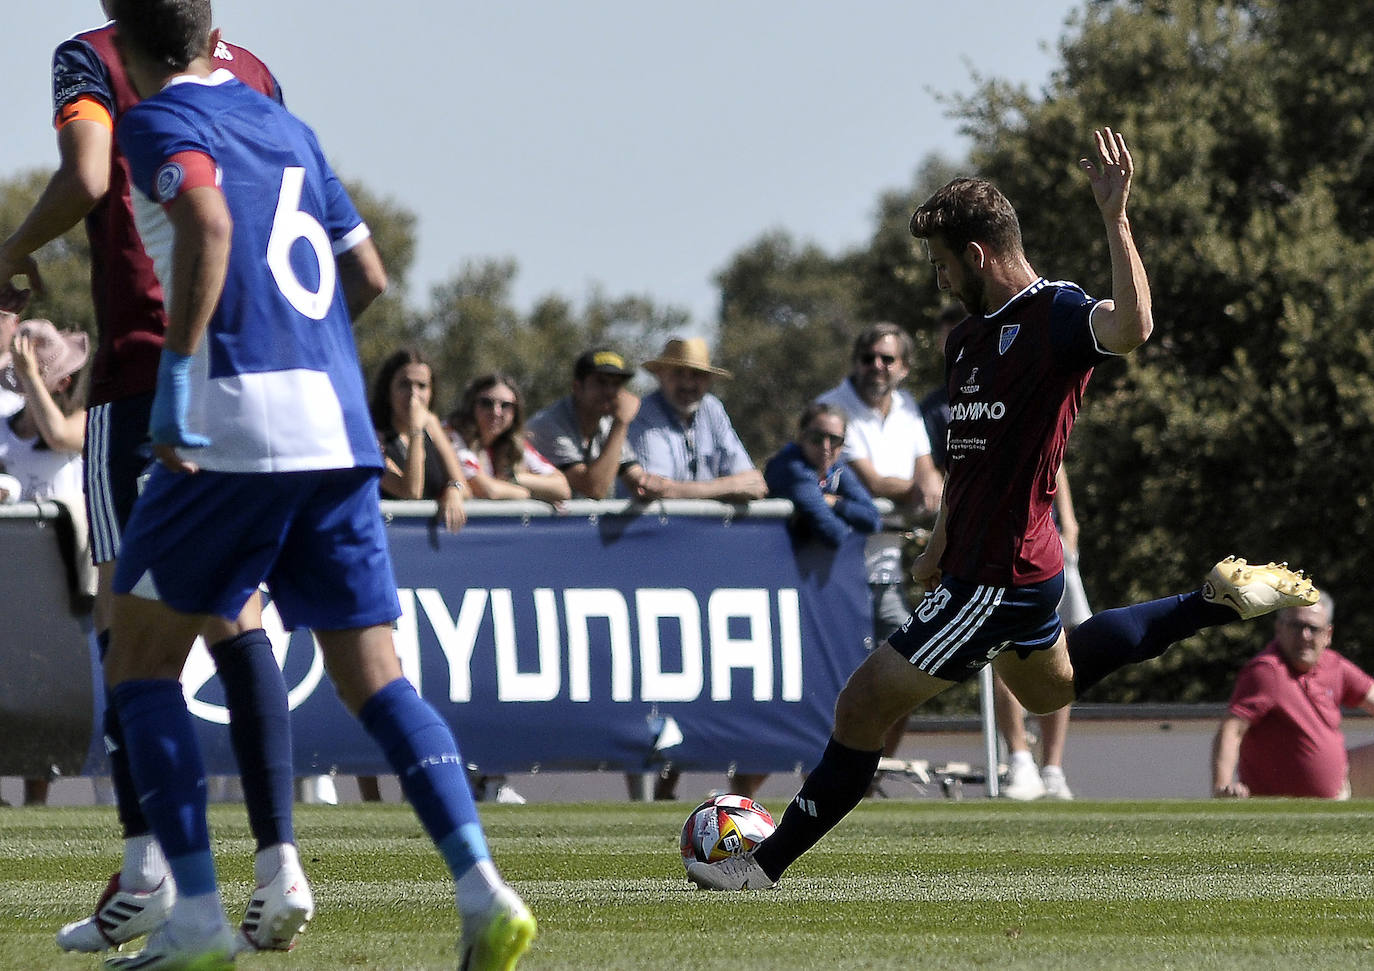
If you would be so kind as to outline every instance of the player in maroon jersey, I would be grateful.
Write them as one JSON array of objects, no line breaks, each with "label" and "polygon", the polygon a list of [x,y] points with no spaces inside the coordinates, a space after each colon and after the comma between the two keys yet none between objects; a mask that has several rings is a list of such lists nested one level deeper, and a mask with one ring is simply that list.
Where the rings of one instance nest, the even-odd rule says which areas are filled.
[{"label": "player in maroon jersey", "polygon": [[1074,284],[1049,282],[1034,272],[1022,249],[1019,221],[1009,201],[990,183],[975,179],[953,179],[914,212],[910,231],[926,243],[939,288],[958,298],[970,315],[952,331],[945,349],[950,405],[948,480],[930,543],[912,570],[929,591],[904,626],[864,660],[839,695],[831,741],[772,835],[751,853],[714,864],[690,864],[689,877],[703,889],[759,889],[774,886],[784,870],[859,803],[873,778],[887,728],[930,698],[992,664],[1024,706],[1037,713],[1057,710],[1118,667],[1157,656],[1173,643],[1206,627],[1316,601],[1312,582],[1282,566],[1253,567],[1230,557],[1215,566],[1200,591],[1097,614],[1066,637],[1056,610],[1063,588],[1063,550],[1050,514],[1058,467],[1092,369],[1101,360],[1131,352],[1147,340],[1153,329],[1148,281],[1125,214],[1133,166],[1124,138],[1108,129],[1095,133],[1096,160],[1081,160],[1107,231],[1112,270],[1112,300],[1093,300]]},{"label": "player in maroon jersey", "polygon": [[[166,320],[162,290],[134,225],[128,165],[112,138],[116,121],[139,100],[115,48],[115,27],[107,25],[75,35],[56,49],[53,64],[54,109],[61,164],[21,225],[0,244],[0,309],[19,309],[29,297],[12,279],[25,275],[32,286],[42,286],[31,253],[85,219],[92,257],[92,295],[99,334],[90,389],[85,455],[86,495],[94,558],[101,578],[95,620],[102,657],[108,646],[109,591],[122,530],[138,493],[138,479],[150,460],[144,446]],[[297,857],[292,821],[293,775],[287,693],[253,597],[235,623],[213,618],[203,631],[225,690],[233,746],[244,784],[244,796],[257,845],[254,891],[243,926],[244,940],[254,948],[287,949],[313,913],[313,898]],[[171,910],[176,891],[167,864],[139,807],[113,706],[107,703],[104,727],[124,839],[124,860],[90,916],[62,927],[57,942],[66,950],[90,952],[115,947],[156,928]],[[228,69],[247,84],[280,102],[281,87],[265,64],[244,48],[221,43],[214,53],[215,66]]]}]

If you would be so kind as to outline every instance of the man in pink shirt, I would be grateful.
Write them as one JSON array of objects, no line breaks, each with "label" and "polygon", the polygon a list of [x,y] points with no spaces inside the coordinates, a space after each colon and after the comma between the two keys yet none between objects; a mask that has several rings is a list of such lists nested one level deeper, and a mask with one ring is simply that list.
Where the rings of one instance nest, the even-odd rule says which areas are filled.
[{"label": "man in pink shirt", "polygon": [[1330,648],[1334,603],[1325,591],[1316,605],[1283,609],[1277,615],[1275,638],[1240,671],[1230,702],[1230,711],[1220,724],[1213,746],[1213,794],[1219,797],[1278,796],[1334,798],[1374,796],[1374,743],[1347,751],[1341,725],[1342,707],[1363,709],[1374,714],[1374,678]]}]

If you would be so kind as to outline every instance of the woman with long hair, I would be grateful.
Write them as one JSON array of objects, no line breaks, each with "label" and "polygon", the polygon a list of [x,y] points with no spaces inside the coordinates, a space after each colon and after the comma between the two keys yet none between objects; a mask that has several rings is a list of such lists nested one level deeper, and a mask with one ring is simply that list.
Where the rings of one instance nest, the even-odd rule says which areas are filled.
[{"label": "woman with long hair", "polygon": [[552,504],[570,499],[571,490],[565,476],[528,443],[524,434],[525,407],[522,394],[513,379],[499,371],[475,377],[465,389],[459,406],[448,421],[453,444],[460,458],[475,495],[487,499],[538,499]]},{"label": "woman with long hair", "polygon": [[471,493],[461,465],[437,417],[432,411],[433,375],[431,366],[416,349],[406,348],[394,352],[383,364],[374,381],[370,410],[385,463],[380,485],[383,496],[395,499],[434,499],[439,505],[439,517],[450,532],[457,532],[467,520],[462,501]]}]

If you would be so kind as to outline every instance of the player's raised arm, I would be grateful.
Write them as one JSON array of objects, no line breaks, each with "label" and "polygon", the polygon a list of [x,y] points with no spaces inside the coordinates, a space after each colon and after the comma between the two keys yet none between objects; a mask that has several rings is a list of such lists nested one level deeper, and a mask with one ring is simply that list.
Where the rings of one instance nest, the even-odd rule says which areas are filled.
[{"label": "player's raised arm", "polygon": [[1095,131],[1096,159],[1082,158],[1078,164],[1086,173],[1106,227],[1112,270],[1112,300],[1102,304],[1093,317],[1093,329],[1099,343],[1104,349],[1120,354],[1130,353],[1147,340],[1153,329],[1151,302],[1148,279],[1134,241],[1126,210],[1133,170],[1133,161],[1122,135],[1107,128]]}]

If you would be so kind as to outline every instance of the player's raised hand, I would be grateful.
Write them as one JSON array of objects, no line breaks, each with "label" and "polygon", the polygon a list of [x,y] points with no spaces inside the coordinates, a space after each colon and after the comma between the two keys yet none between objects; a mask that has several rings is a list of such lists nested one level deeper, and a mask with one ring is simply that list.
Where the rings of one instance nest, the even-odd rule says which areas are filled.
[{"label": "player's raised hand", "polygon": [[[30,255],[11,261],[0,254],[0,311],[19,313],[23,311],[34,292],[42,296],[45,292],[45,288],[36,263]],[[13,278],[23,276],[30,283],[27,288],[16,287],[13,282]]]},{"label": "player's raised hand", "polygon": [[1133,170],[1133,163],[1123,136],[1109,128],[1095,130],[1096,159],[1082,158],[1079,162],[1080,168],[1087,173],[1094,197],[1105,219],[1119,218],[1125,211]]}]

